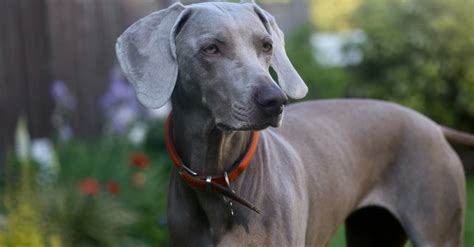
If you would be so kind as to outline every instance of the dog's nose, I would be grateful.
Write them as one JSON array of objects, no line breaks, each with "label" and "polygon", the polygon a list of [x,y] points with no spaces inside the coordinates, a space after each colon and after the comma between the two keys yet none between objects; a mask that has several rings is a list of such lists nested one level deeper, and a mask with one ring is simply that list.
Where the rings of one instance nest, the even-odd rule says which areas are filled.
[{"label": "dog's nose", "polygon": [[287,96],[286,96],[278,86],[274,84],[265,84],[258,89],[256,96],[256,100],[261,109],[268,115],[276,115],[280,114],[283,110],[283,105],[287,104],[288,100]]}]

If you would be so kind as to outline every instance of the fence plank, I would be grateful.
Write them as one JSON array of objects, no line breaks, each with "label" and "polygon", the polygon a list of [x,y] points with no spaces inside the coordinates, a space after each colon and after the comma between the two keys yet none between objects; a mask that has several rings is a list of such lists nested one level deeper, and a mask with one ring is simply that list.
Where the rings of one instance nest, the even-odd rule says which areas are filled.
[{"label": "fence plank", "polygon": [[49,42],[49,37],[47,25],[48,21],[46,14],[46,1],[30,0],[20,0],[20,7],[22,22],[21,32],[23,37],[23,54],[25,67],[23,71],[26,77],[25,84],[26,90],[25,94],[27,106],[26,107],[28,116],[29,128],[33,136],[49,136],[51,129],[49,119],[44,116],[51,116],[52,102],[49,92],[49,88],[51,83],[50,61],[51,61]]},{"label": "fence plank", "polygon": [[50,126],[44,119],[44,115],[48,116],[50,111],[47,96],[43,96],[43,88],[50,82],[48,48],[47,18],[44,13],[45,1],[37,0],[4,0],[0,9],[2,32],[0,47],[3,62],[0,76],[1,80],[0,103],[0,157],[4,146],[12,143],[15,125],[19,115],[23,113],[28,114],[31,133],[36,136],[49,134]]},{"label": "fence plank", "polygon": [[64,80],[71,89],[78,102],[76,112],[72,117],[71,124],[77,135],[85,137],[95,135],[99,132],[103,118],[98,105],[100,97],[108,87],[108,71],[116,64],[114,46],[115,40],[128,24],[130,18],[136,20],[141,15],[156,10],[160,1],[106,0],[89,1],[79,0],[64,1],[60,0],[48,0],[48,10],[50,17],[50,27],[53,63],[53,78]]}]

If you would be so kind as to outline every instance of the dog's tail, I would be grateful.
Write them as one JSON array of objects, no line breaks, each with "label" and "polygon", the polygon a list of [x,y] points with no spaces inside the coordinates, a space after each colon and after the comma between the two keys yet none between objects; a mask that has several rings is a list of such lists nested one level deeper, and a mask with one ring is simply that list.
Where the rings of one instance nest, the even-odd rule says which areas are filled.
[{"label": "dog's tail", "polygon": [[466,133],[461,131],[455,130],[451,128],[443,126],[440,126],[441,129],[446,139],[450,142],[467,146],[474,147],[474,135],[472,134]]}]

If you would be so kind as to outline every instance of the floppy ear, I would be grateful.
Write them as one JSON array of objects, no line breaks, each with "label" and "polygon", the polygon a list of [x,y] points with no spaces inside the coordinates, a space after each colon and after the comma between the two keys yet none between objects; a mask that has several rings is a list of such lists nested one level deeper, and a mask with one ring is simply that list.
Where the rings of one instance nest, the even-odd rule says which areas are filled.
[{"label": "floppy ear", "polygon": [[170,97],[176,83],[178,72],[175,43],[175,28],[185,8],[182,4],[176,3],[166,9],[155,12],[141,19],[128,28],[118,39],[116,43],[116,54],[121,67],[128,79],[134,86],[138,98],[141,103],[147,107],[152,108],[158,108],[164,105]]},{"label": "floppy ear", "polygon": [[254,6],[254,10],[257,14],[267,30],[271,34],[273,42],[273,54],[271,66],[277,74],[278,78],[278,83],[288,96],[295,99],[303,98],[307,93],[308,89],[304,82],[294,68],[286,54],[284,43],[284,34],[277,25],[274,17],[266,11],[262,9],[251,1],[250,1]]}]

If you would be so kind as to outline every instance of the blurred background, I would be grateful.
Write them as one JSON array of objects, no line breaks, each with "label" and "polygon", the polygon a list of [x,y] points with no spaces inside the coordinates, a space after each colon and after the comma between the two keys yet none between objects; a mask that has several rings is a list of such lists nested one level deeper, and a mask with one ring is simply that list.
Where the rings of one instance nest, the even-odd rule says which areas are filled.
[{"label": "blurred background", "polygon": [[[0,8],[0,246],[167,246],[166,191],[171,165],[163,145],[163,121],[170,107],[149,111],[137,102],[133,89],[121,75],[114,53],[114,42],[123,30],[142,16],[170,5],[174,1],[166,0],[1,0]],[[311,90],[305,100],[313,99],[358,97],[383,99],[399,103],[420,111],[440,123],[474,134],[474,0],[262,0],[256,2],[274,15],[286,35],[287,52],[294,65]],[[474,246],[474,151],[455,146],[465,165],[468,190],[468,206],[465,231],[465,246]],[[344,246],[343,225],[329,246]]]}]

